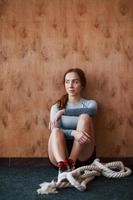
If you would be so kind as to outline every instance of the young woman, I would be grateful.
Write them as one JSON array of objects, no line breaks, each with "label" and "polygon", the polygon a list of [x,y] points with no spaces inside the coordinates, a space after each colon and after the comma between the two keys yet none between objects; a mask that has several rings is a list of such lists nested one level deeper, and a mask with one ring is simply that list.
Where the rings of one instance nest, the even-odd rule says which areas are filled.
[{"label": "young woman", "polygon": [[[67,71],[64,75],[63,83],[64,83],[66,94],[59,99],[51,108],[50,117],[50,121],[49,126],[51,130],[51,134],[49,139],[48,148],[48,152],[49,158],[52,164],[58,167],[59,171],[59,175],[61,172],[68,171],[74,169],[75,165],[80,162],[80,165],[84,165],[88,161],[92,162],[94,158],[95,148],[95,144],[93,127],[92,116],[84,111],[84,109],[89,108],[94,115],[97,110],[97,103],[93,100],[89,100],[82,98],[82,91],[86,85],[86,80],[84,72],[78,68],[72,68]],[[76,110],[81,109],[81,114],[78,116],[76,115]],[[75,114],[67,115],[67,110],[71,110]]]}]

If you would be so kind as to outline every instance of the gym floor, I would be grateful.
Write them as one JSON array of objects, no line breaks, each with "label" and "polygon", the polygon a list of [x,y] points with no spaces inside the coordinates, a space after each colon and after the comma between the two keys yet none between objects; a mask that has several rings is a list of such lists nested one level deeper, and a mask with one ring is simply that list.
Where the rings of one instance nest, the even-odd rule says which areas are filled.
[{"label": "gym floor", "polygon": [[45,181],[50,183],[52,179],[56,180],[57,174],[57,170],[50,165],[46,165],[48,166],[39,167],[21,166],[10,166],[12,167],[2,166],[0,168],[0,200],[36,200],[43,199],[50,200],[54,198],[54,200],[69,200],[73,199],[80,200],[82,199],[87,200],[132,200],[133,194],[133,175],[124,178],[118,179],[109,179],[101,176],[96,178],[88,184],[87,190],[85,192],[81,192],[76,189],[72,187],[70,188],[60,189],[57,194],[39,195],[37,193],[37,189],[39,188],[39,184]]}]

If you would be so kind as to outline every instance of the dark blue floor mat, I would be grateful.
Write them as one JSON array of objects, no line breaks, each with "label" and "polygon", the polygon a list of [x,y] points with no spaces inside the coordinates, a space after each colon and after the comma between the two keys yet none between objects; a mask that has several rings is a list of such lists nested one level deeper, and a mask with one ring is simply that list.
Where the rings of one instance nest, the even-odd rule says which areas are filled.
[{"label": "dark blue floor mat", "polygon": [[52,179],[56,179],[57,173],[56,169],[55,169],[51,166],[47,166],[43,167],[0,167],[0,200],[44,200],[42,199],[51,200],[70,200],[74,199],[79,200],[83,199],[84,200],[132,200],[133,198],[133,175],[124,178],[118,179],[109,179],[101,176],[96,178],[88,184],[88,188],[85,192],[81,192],[74,188],[70,188],[60,189],[58,193],[56,194],[42,195],[38,195],[36,191],[39,187],[39,184],[45,181],[46,181],[50,182]]}]

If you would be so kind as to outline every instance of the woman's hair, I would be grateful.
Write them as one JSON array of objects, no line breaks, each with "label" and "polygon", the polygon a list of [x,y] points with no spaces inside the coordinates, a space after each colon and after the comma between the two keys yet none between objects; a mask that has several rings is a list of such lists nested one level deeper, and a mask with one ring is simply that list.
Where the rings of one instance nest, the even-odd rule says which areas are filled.
[{"label": "woman's hair", "polygon": [[[84,89],[86,85],[86,80],[85,75],[83,71],[84,70],[82,70],[79,68],[70,68],[72,69],[68,69],[65,73],[63,79],[63,83],[65,86],[65,78],[67,74],[73,72],[77,73],[80,79],[81,84]],[[57,99],[56,103],[57,105],[60,110],[65,108],[66,105],[68,100],[68,94],[63,95],[58,101]]]}]

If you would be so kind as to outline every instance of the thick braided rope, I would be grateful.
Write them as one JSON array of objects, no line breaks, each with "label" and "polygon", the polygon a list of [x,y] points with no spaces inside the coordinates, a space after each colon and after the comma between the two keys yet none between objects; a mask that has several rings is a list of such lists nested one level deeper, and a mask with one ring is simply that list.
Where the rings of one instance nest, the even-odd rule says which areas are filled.
[{"label": "thick braided rope", "polygon": [[[72,186],[76,188],[80,191],[84,191],[86,189],[88,182],[89,182],[95,178],[95,176],[99,176],[102,175],[108,178],[120,178],[128,176],[132,173],[131,169],[128,169],[130,168],[124,166],[124,165],[121,161],[117,161],[103,164],[102,162],[101,164],[99,159],[95,159],[93,163],[91,165],[80,167],[70,172],[64,172],[59,175],[57,183],[56,181],[51,181],[50,183],[46,182],[45,182],[41,184],[40,185],[41,188],[37,190],[38,195],[39,194],[42,194],[57,193],[57,189],[68,187],[72,187]],[[116,169],[117,171],[114,170]]]}]

